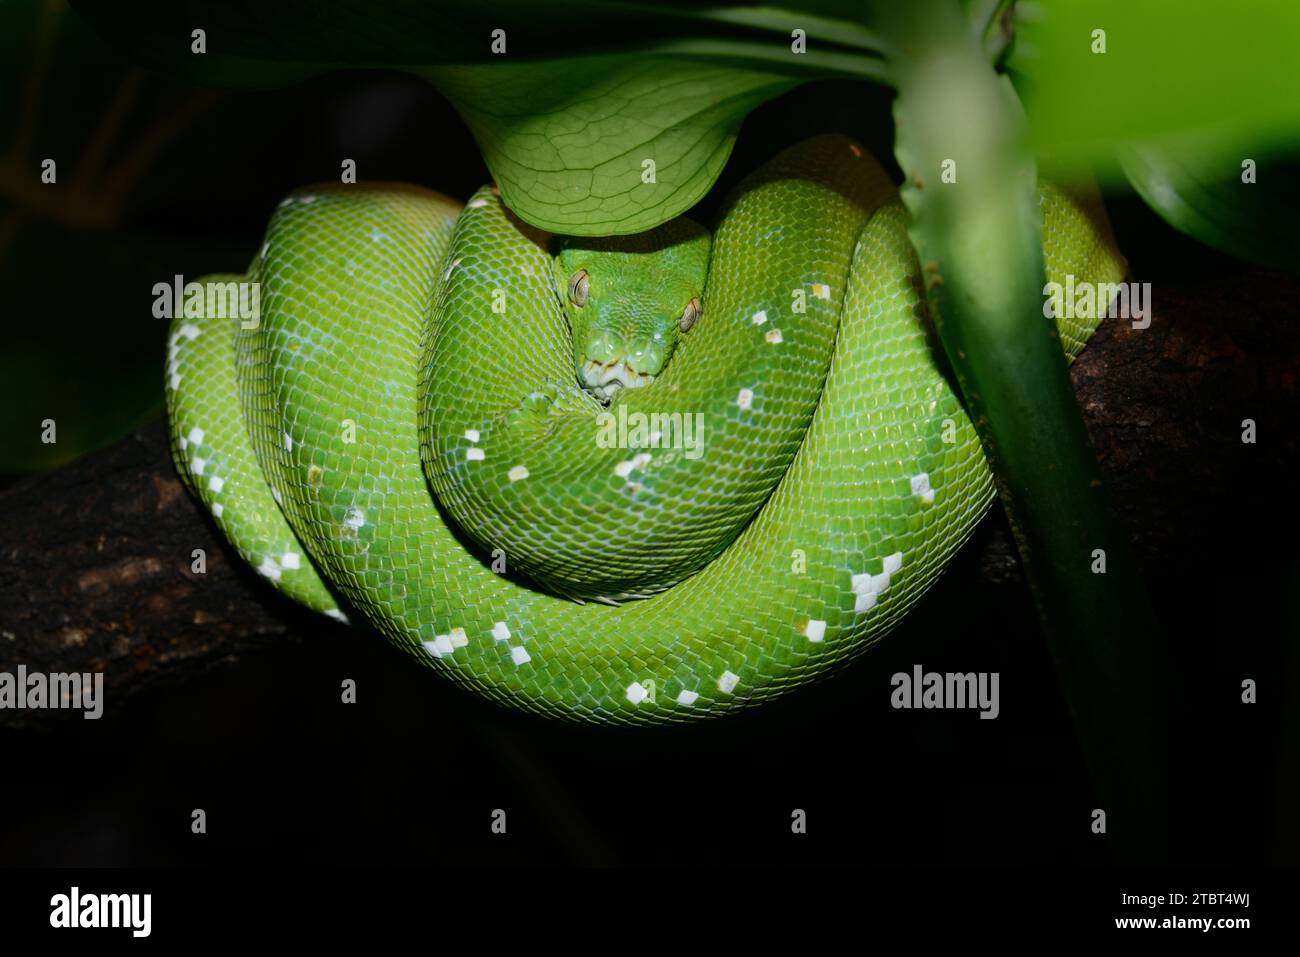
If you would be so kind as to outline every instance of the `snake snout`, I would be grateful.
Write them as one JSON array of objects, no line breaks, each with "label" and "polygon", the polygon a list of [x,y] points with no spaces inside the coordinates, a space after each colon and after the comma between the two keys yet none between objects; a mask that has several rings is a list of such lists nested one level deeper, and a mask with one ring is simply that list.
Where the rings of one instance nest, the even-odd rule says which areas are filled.
[{"label": "snake snout", "polygon": [[584,350],[578,365],[579,378],[590,393],[604,401],[609,401],[620,389],[644,387],[652,383],[663,365],[663,350],[652,340],[634,341],[613,337],[606,331],[591,338]]},{"label": "snake snout", "polygon": [[582,367],[582,379],[584,387],[591,393],[604,401],[610,401],[621,388],[637,388],[646,386],[654,381],[655,375],[641,372],[622,358],[605,363],[590,358]]}]

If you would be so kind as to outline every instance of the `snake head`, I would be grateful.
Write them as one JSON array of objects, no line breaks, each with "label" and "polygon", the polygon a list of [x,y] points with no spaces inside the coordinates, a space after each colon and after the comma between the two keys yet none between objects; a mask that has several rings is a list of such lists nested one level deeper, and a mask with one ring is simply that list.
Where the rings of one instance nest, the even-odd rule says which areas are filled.
[{"label": "snake head", "polygon": [[556,257],[556,277],[572,333],[576,377],[584,389],[606,403],[622,389],[649,386],[663,370],[679,341],[701,317],[711,240],[707,230],[683,216],[645,233],[609,238],[569,237],[562,239]]}]

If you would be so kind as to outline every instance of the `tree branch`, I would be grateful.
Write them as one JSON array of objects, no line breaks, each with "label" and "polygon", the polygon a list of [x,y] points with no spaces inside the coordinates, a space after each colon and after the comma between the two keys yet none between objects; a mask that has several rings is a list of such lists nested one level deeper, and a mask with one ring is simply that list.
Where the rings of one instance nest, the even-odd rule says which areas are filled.
[{"label": "tree branch", "polygon": [[[164,424],[159,420],[115,445],[48,474],[26,478],[0,493],[0,671],[25,664],[30,672],[104,672],[105,693],[113,700],[165,682],[181,681],[296,633],[333,625],[293,606],[246,569],[176,478],[171,461]],[[0,709],[0,724],[40,723],[70,712]],[[192,569],[194,549],[205,552],[206,573],[197,575]]]}]

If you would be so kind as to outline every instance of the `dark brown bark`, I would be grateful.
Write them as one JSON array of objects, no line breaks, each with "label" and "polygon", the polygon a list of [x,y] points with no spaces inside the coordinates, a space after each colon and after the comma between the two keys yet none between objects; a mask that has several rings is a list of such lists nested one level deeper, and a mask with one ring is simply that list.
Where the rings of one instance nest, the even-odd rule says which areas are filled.
[{"label": "dark brown bark", "polygon": [[[234,661],[272,641],[288,640],[292,630],[310,620],[245,568],[174,475],[163,422],[158,421],[114,445],[53,472],[24,480],[0,492],[0,669],[12,671],[18,664],[41,672],[105,672],[105,692],[112,699],[161,683],[181,680],[212,667]],[[67,712],[2,710],[0,724],[39,723]],[[195,549],[205,552],[206,573],[192,571]]]},{"label": "dark brown bark", "polygon": [[[305,632],[333,626],[292,606],[242,565],[174,476],[162,422],[51,474],[28,478],[0,492],[0,668],[52,672],[104,671],[106,692],[115,699],[163,682],[175,682]],[[1238,500],[1251,476],[1275,476],[1275,493],[1295,493],[1288,476],[1297,460],[1296,384],[1300,367],[1300,280],[1261,270],[1247,270],[1198,285],[1158,286],[1151,328],[1136,331],[1124,320],[1106,321],[1072,370],[1078,396],[1117,505],[1147,566],[1211,543],[1195,516],[1209,504]],[[996,509],[971,546],[979,550],[979,574],[989,585],[1020,586],[1019,566],[1001,512]],[[0,724],[43,720],[52,713],[0,711]],[[1243,455],[1242,419],[1255,419],[1260,440]],[[206,575],[191,571],[195,548],[206,552]]]}]

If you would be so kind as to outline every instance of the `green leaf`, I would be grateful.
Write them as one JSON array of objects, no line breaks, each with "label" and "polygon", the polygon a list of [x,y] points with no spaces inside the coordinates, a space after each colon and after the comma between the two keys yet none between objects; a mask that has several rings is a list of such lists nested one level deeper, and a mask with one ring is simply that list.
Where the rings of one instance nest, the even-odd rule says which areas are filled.
[{"label": "green leaf", "polygon": [[793,87],[795,81],[763,72],[651,57],[602,56],[534,63],[431,69],[425,72],[455,104],[478,143],[509,207],[534,225],[556,232],[589,235],[619,234],[645,230],[686,211],[706,194],[724,167],[743,119],[758,104]]},{"label": "green leaf", "polygon": [[[1300,151],[1300,57],[1295,56],[1295,37],[1300,35],[1300,6],[1290,0],[1256,0],[1250,4],[1187,3],[1182,0],[1093,0],[1086,4],[1056,0],[1019,3],[1015,9],[1016,38],[1008,63],[1025,101],[1036,151],[1054,164],[1094,161],[1102,177],[1131,183],[1150,206],[1172,226],[1217,249],[1255,262],[1297,270],[1296,212],[1300,211],[1293,173],[1276,164]],[[1260,167],[1257,184],[1241,182],[1242,163],[1249,159]]]},{"label": "green leaf", "polygon": [[[1300,164],[1236,157],[1207,147],[1203,142],[1145,145],[1124,150],[1119,154],[1122,167],[1136,191],[1171,226],[1221,251],[1257,263],[1300,273]],[[1248,178],[1244,165],[1248,159],[1254,165]]]},{"label": "green leaf", "polygon": [[[851,0],[804,0],[793,8],[699,3],[695,0],[551,0],[541,12],[534,0],[490,0],[432,3],[427,0],[378,0],[364,4],[324,0],[280,0],[272,5],[249,0],[192,0],[182,5],[166,0],[71,0],[73,6],[112,46],[160,69],[215,84],[250,85],[288,81],[293,75],[346,67],[401,67],[565,58],[593,53],[664,53],[766,63],[775,70],[806,75],[820,72],[879,75],[879,41],[862,25],[860,4]],[[807,52],[794,54],[790,34],[797,28],[807,34]],[[192,52],[192,32],[204,30],[206,53]]]},{"label": "green leaf", "polygon": [[[1040,0],[1018,4],[1015,9],[1016,38],[1007,66],[1018,74],[1036,148],[1043,153],[1080,158],[1106,158],[1115,147],[1193,131],[1222,148],[1242,149],[1241,158],[1300,144],[1300,57],[1296,57],[1296,37],[1300,35],[1300,6],[1292,0],[1252,0],[1250,4],[1193,2],[1186,0]],[[1094,52],[1101,37],[1093,32],[1104,31],[1105,52]]]},{"label": "green leaf", "polygon": [[[690,2],[616,3],[599,0],[558,0],[541,15],[532,1],[501,0],[450,7],[409,0],[364,5],[289,0],[266,7],[201,0],[182,6],[163,0],[130,4],[76,0],[75,6],[112,44],[151,65],[206,82],[230,85],[278,85],[340,67],[393,67],[428,78],[453,102],[474,135],[508,205],[525,220],[544,229],[591,236],[645,230],[685,211],[703,197],[721,173],[744,117],[759,104],[812,77],[843,77],[882,80],[886,73],[878,39],[857,20],[857,5],[825,0],[802,10],[744,6],[705,7]],[[192,30],[205,30],[206,53],[191,52]],[[794,49],[794,31],[803,31],[804,48]]]}]

